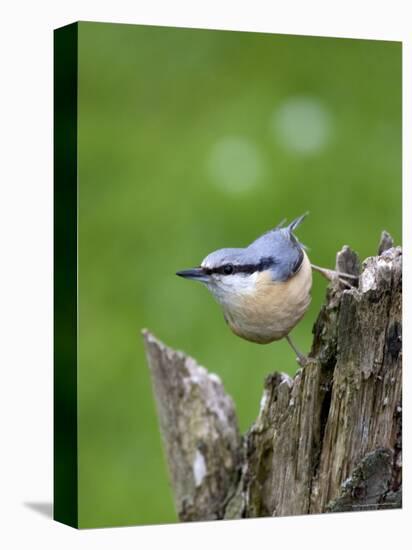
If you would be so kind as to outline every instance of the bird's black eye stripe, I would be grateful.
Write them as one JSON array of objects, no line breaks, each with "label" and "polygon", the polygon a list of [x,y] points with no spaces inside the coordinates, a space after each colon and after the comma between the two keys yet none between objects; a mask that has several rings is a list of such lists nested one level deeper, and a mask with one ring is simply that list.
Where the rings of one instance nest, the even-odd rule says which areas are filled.
[{"label": "bird's black eye stripe", "polygon": [[251,274],[257,271],[263,271],[277,264],[277,260],[273,258],[262,258],[258,263],[252,264],[242,264],[238,265],[229,263],[215,268],[207,268],[203,267],[203,271],[208,275],[214,274],[218,274],[229,275],[238,273]]}]

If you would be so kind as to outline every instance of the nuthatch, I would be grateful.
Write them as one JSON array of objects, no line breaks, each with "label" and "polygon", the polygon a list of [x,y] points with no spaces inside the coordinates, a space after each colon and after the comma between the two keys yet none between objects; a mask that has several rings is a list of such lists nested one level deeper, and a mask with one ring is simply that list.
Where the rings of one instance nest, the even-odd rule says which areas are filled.
[{"label": "nuthatch", "polygon": [[233,332],[244,339],[260,344],[264,344],[285,338],[297,355],[299,363],[304,364],[306,359],[293,344],[289,336],[291,331],[303,317],[311,302],[312,269],[316,270],[332,281],[336,277],[346,283],[341,277],[355,278],[350,275],[322,268],[311,264],[303,245],[298,241],[293,232],[306,216],[306,213],[291,222],[288,226],[283,227],[283,222],[274,229],[262,235],[245,248],[225,248],[214,251],[203,260],[200,267],[177,272],[179,276],[204,283],[223,308],[224,318]]}]

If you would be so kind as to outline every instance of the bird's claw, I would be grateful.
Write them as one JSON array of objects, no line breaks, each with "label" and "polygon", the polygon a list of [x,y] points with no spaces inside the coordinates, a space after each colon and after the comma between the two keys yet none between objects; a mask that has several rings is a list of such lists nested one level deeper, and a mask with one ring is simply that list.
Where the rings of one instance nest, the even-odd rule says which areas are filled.
[{"label": "bird's claw", "polygon": [[304,367],[309,365],[309,364],[313,362],[313,360],[309,357],[302,355],[296,357],[296,360],[299,365],[299,366]]},{"label": "bird's claw", "polygon": [[346,273],[320,267],[312,264],[312,268],[317,271],[327,279],[331,282],[338,282],[347,288],[355,288],[357,284],[351,283],[358,280],[359,278],[358,276]]},{"label": "bird's claw", "polygon": [[[334,282],[336,281],[341,284],[347,289],[356,288],[356,286],[351,280],[347,280],[343,278],[342,279],[342,275],[347,275],[345,274],[336,274],[335,277],[330,281]],[[351,276],[352,279],[358,279],[358,277],[353,277]]]}]

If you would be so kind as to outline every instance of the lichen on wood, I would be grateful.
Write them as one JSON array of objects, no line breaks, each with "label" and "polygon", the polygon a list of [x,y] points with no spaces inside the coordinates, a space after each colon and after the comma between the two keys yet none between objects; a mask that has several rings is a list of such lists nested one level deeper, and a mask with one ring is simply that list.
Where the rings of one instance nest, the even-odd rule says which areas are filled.
[{"label": "lichen on wood", "polygon": [[379,255],[366,259],[361,266],[357,255],[346,246],[337,255],[336,270],[360,276],[358,287],[344,288],[338,279],[329,285],[326,298],[313,328],[314,337],[308,364],[298,370],[293,379],[282,373],[273,373],[266,378],[259,415],[247,433],[240,437],[234,407],[219,378],[182,353],[170,349],[145,330],[144,337],[178,515],[181,521],[247,517],[275,516],[394,507],[401,507],[402,443],[401,439],[402,343],[402,250],[394,246],[391,236],[383,231],[379,247]]},{"label": "lichen on wood", "polygon": [[143,331],[144,339],[152,377],[162,435],[165,446],[178,516],[183,521],[206,519],[218,519],[222,517],[239,468],[240,452],[240,438],[234,406],[232,400],[224,391],[222,383],[217,375],[209,373],[192,358],[182,353],[168,348],[147,331]]}]

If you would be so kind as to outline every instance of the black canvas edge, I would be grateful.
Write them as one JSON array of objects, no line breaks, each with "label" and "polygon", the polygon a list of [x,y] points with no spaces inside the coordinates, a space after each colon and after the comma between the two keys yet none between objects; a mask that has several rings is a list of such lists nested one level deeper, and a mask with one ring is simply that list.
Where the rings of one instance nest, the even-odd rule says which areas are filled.
[{"label": "black canvas edge", "polygon": [[54,31],[54,430],[54,492],[53,515],[55,520],[73,527],[78,527],[78,452],[77,397],[77,241],[77,146],[78,76],[78,24],[74,23]]}]

